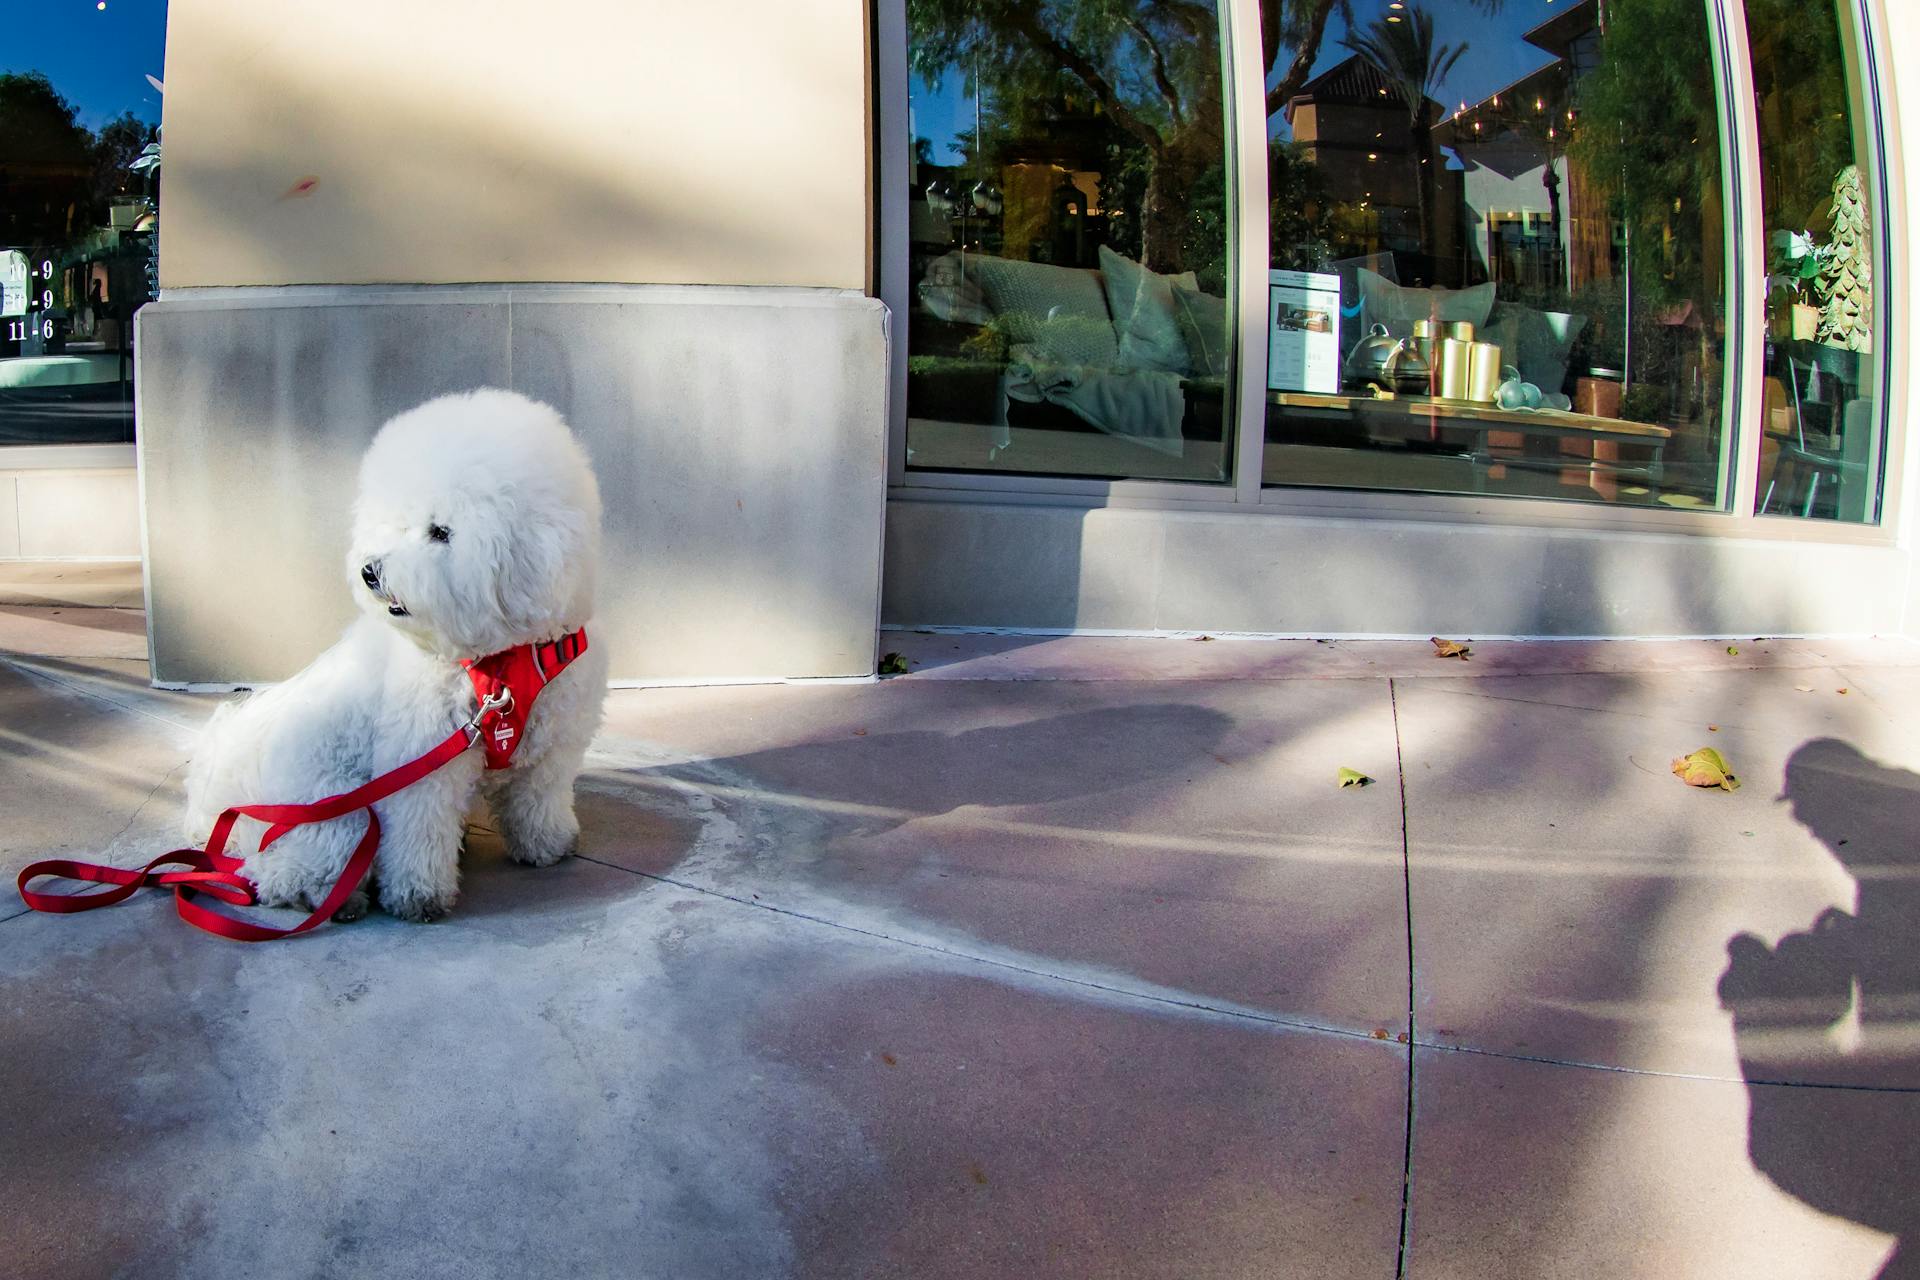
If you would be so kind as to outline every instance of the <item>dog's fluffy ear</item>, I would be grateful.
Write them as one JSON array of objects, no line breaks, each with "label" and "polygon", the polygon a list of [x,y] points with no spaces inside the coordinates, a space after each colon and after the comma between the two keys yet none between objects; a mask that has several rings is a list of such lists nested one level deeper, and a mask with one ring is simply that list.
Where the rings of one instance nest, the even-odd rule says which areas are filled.
[{"label": "dog's fluffy ear", "polygon": [[540,636],[566,623],[582,621],[591,610],[591,580],[582,578],[590,573],[593,535],[598,531],[589,527],[589,513],[575,506],[547,510],[540,521],[523,526],[518,537],[506,539],[494,584],[496,608],[513,633]]}]

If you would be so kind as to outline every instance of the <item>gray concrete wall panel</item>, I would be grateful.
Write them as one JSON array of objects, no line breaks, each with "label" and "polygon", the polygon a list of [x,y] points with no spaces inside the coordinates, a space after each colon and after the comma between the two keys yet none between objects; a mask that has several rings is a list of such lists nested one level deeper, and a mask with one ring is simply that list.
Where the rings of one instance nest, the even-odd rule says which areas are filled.
[{"label": "gray concrete wall panel", "polygon": [[593,455],[607,509],[597,635],[619,680],[861,676],[873,672],[884,501],[886,314],[876,299],[823,290],[514,286],[393,291],[268,289],[168,296],[140,312],[138,388],[154,678],[163,683],[240,683],[284,678],[330,643],[352,613],[341,563],[358,454],[386,418],[435,395],[485,385],[512,387],[560,408]]},{"label": "gray concrete wall panel", "polygon": [[1889,634],[1901,629],[1908,555],[1898,548],[1529,527],[1109,508],[1086,509],[911,499],[890,504],[883,616],[888,625],[997,627],[1052,630],[1352,635],[1587,636]]}]

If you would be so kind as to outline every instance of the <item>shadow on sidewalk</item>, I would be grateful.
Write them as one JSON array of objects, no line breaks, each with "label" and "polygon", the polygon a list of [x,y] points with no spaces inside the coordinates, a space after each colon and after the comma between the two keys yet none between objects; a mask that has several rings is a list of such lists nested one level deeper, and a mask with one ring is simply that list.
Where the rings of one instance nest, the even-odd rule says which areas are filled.
[{"label": "shadow on sidewalk", "polygon": [[1129,797],[1159,785],[1213,751],[1232,727],[1231,717],[1209,708],[1172,702],[1096,709],[1028,719],[1018,723],[955,730],[902,729],[837,740],[804,742],[651,771],[694,783],[737,778],[786,795],[830,801],[849,807],[842,822],[854,831],[873,835],[915,818],[947,813],[964,806],[1008,808],[1074,799],[1103,793]]},{"label": "shadow on sidewalk", "polygon": [[1913,1191],[1920,1163],[1920,1049],[1914,1035],[1920,1012],[1920,776],[1880,764],[1845,742],[1824,737],[1801,745],[1786,764],[1786,794],[1796,818],[1831,851],[1858,884],[1857,915],[1830,907],[1804,932],[1788,934],[1774,948],[1746,932],[1728,942],[1729,965],[1719,985],[1722,1004],[1733,1014],[1736,1044],[1750,1097],[1749,1157],[1778,1187],[1820,1211],[1899,1237],[1879,1280],[1920,1278],[1920,1203]]}]

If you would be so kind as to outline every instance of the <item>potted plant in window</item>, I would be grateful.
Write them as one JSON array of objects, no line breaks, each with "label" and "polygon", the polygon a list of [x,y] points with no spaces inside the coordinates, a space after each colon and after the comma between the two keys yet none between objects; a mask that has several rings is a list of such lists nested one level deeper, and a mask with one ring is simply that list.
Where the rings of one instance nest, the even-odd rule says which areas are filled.
[{"label": "potted plant in window", "polygon": [[[1814,244],[1811,233],[1779,230],[1772,237],[1774,259],[1769,278],[1769,296],[1773,303],[1774,336],[1812,342],[1818,331],[1821,314],[1820,308],[1804,300],[1808,286],[1821,274],[1826,262],[1827,250]],[[1785,294],[1784,301],[1771,299],[1774,293]]]},{"label": "potted plant in window", "polygon": [[1865,189],[1859,167],[1849,164],[1837,176],[1832,187],[1832,234],[1822,254],[1822,267],[1812,284],[1821,301],[1819,337],[1827,346],[1863,353],[1871,352],[1872,299],[1871,232]]}]

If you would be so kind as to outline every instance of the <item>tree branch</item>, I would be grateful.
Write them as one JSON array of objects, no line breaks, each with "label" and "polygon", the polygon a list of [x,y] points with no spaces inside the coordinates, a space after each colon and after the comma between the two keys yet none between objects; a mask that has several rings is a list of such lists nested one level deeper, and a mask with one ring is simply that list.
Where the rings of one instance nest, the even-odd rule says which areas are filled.
[{"label": "tree branch", "polygon": [[1162,48],[1136,17],[1123,18],[1125,24],[1147,48],[1152,60],[1153,76],[1156,86],[1167,105],[1176,128],[1184,124],[1184,116],[1181,107],[1178,92],[1171,79]]},{"label": "tree branch", "polygon": [[[1307,81],[1318,52],[1329,17],[1338,0],[1303,0],[1311,6],[1306,31],[1284,76],[1267,94],[1266,110],[1268,117],[1284,109]],[[1269,71],[1279,54],[1279,17],[1281,6],[1274,0],[1269,0],[1263,7],[1263,44],[1266,48]]]},{"label": "tree branch", "polygon": [[1137,116],[1122,100],[1112,84],[1092,60],[1041,25],[1036,8],[1033,4],[1014,4],[1007,10],[1013,29],[1030,38],[1036,48],[1052,56],[1061,66],[1081,79],[1100,101],[1115,124],[1138,139],[1157,157],[1165,152],[1165,143],[1156,130]]}]

